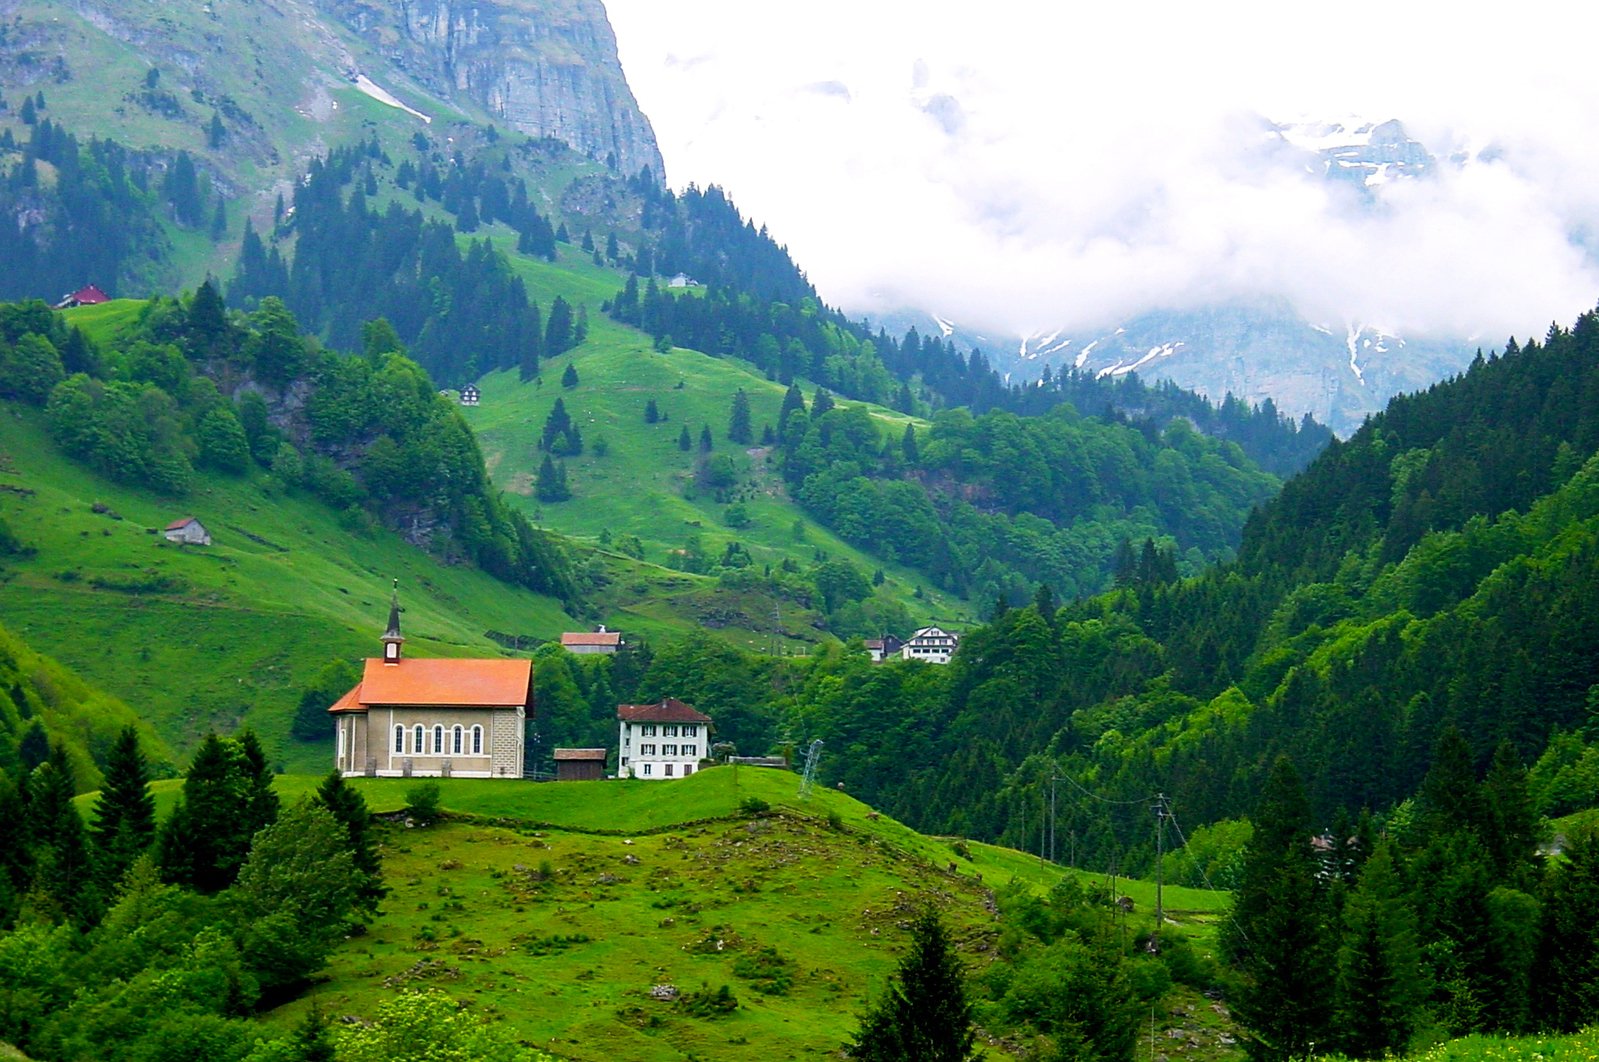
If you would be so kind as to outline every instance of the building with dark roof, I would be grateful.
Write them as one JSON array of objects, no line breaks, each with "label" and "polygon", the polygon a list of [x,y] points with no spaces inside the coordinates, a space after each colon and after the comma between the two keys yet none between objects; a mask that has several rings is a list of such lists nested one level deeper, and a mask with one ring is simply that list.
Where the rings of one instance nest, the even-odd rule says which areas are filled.
[{"label": "building with dark roof", "polygon": [[556,767],[556,781],[576,781],[599,780],[605,778],[605,766],[610,750],[603,748],[556,748],[553,755]]},{"label": "building with dark roof", "polygon": [[710,717],[674,697],[655,704],[618,706],[619,734],[618,777],[655,780],[685,777],[693,773],[702,759],[708,756],[712,722]]}]

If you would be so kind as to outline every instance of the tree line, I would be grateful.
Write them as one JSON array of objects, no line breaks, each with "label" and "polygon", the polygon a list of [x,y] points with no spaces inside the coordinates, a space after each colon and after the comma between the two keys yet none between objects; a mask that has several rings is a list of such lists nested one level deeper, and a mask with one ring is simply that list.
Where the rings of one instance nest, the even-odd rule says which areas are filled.
[{"label": "tree line", "polygon": [[249,1019],[258,1009],[299,992],[344,937],[370,921],[384,892],[377,837],[364,800],[335,773],[307,800],[282,808],[259,742],[247,731],[232,739],[209,735],[197,749],[175,809],[158,822],[147,763],[132,728],[123,731],[106,758],[104,782],[86,823],[74,804],[75,784],[63,745],[30,772],[0,771],[0,1030],[0,1037],[40,1059],[136,1059],[159,1057],[260,1060],[332,1056],[333,1034],[321,1017],[269,1046]]}]

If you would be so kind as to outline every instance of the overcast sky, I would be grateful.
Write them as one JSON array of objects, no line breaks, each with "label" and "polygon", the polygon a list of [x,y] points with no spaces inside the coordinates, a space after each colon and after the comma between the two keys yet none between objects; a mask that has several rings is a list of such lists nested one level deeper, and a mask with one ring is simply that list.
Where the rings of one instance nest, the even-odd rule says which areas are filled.
[{"label": "overcast sky", "polygon": [[[1017,333],[1105,326],[1146,308],[1179,308],[1226,297],[1284,297],[1314,322],[1501,339],[1541,333],[1599,302],[1599,265],[1571,240],[1575,231],[1599,246],[1599,81],[1589,57],[1599,26],[1593,4],[1496,5],[1347,2],[1309,6],[1271,2],[1147,3],[903,0],[697,0],[606,0],[629,81],[656,130],[672,186],[717,184],[790,250],[827,301],[857,314],[915,306],[976,327]],[[1261,119],[1398,119],[1438,156],[1464,152],[1473,162],[1443,168],[1432,180],[1384,185],[1374,205],[1303,171],[1304,158],[1268,148]]]}]

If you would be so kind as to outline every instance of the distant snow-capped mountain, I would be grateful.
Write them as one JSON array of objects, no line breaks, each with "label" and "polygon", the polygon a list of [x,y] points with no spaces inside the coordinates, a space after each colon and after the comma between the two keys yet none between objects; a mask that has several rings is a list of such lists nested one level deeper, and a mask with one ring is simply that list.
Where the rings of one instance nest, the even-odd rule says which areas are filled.
[{"label": "distant snow-capped mountain", "polygon": [[[894,314],[883,319],[901,331],[913,324],[924,332],[933,328],[963,349],[981,348],[998,369],[1020,378],[1037,378],[1046,366],[1102,375],[1136,374],[1145,379],[1168,379],[1217,401],[1229,393],[1257,404],[1270,397],[1282,412],[1298,417],[1307,413],[1345,437],[1398,393],[1421,389],[1467,366],[1477,341],[1453,336],[1403,336],[1359,320],[1310,321],[1282,299],[1260,298],[1178,310],[1153,307],[1107,331],[1084,332],[1056,329],[1019,338],[979,333],[937,314]],[[1265,122],[1262,150],[1326,180],[1358,188],[1361,200],[1375,208],[1380,187],[1400,181],[1429,179],[1440,167],[1470,165],[1474,158],[1461,154],[1439,159],[1394,119],[1377,123],[1354,120]]]}]

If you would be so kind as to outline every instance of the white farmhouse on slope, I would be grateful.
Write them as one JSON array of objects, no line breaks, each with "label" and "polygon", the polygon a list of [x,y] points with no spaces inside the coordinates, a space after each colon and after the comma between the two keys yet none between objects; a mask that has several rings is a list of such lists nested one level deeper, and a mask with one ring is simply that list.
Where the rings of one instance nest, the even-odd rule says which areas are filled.
[{"label": "white farmhouse on slope", "polygon": [[685,703],[668,697],[658,704],[618,705],[619,735],[618,777],[656,780],[684,777],[693,773],[702,758],[708,754],[711,719]]},{"label": "white farmhouse on slope", "polygon": [[935,626],[929,626],[917,630],[903,645],[900,650],[901,657],[908,660],[921,660],[929,663],[947,664],[958,646],[959,636],[952,632],[947,632]]}]

